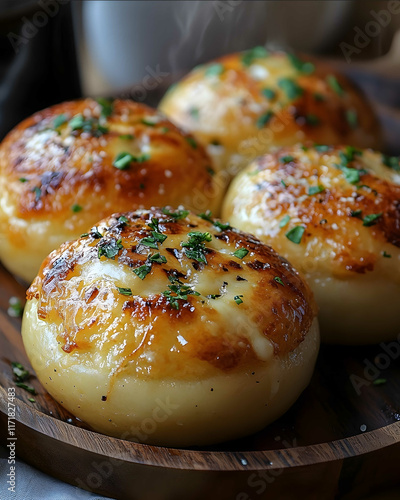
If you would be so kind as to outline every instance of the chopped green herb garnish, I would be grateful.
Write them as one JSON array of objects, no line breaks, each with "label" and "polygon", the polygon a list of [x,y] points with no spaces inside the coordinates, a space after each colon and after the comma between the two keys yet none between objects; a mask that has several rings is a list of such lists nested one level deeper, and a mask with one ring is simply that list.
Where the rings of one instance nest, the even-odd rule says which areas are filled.
[{"label": "chopped green herb garnish", "polygon": [[156,254],[150,256],[148,259],[151,262],[157,262],[155,263],[163,264],[167,262],[166,256],[160,255],[160,253],[156,253]]},{"label": "chopped green herb garnish", "polygon": [[330,150],[331,146],[325,145],[323,145],[315,144],[314,147],[317,152],[321,153],[326,152]]},{"label": "chopped green herb garnish", "polygon": [[207,264],[205,253],[206,248],[204,242],[208,242],[212,240],[212,235],[208,232],[202,233],[198,231],[188,232],[189,240],[186,242],[182,242],[181,245],[185,250],[185,253],[188,258]]},{"label": "chopped green herb garnish", "polygon": [[389,254],[385,251],[383,251],[383,257],[387,258],[391,258],[392,256],[393,255]]},{"label": "chopped green herb garnish", "polygon": [[210,166],[206,167],[207,172],[212,176],[216,175],[215,174],[215,170],[211,167]]},{"label": "chopped green herb garnish", "polygon": [[199,119],[200,113],[199,108],[195,107],[190,107],[188,111],[189,115],[195,120],[198,121]]},{"label": "chopped green herb garnish", "polygon": [[383,378],[379,378],[373,381],[373,385],[377,386],[386,384],[387,380]]},{"label": "chopped green herb garnish", "polygon": [[94,228],[89,232],[90,236],[94,238],[95,239],[100,239],[104,236],[98,231],[97,227]]},{"label": "chopped green herb garnish", "polygon": [[169,132],[171,130],[167,127],[163,127],[159,130],[164,134],[165,134]]},{"label": "chopped green herb garnish", "polygon": [[304,233],[306,229],[302,226],[295,226],[295,227],[288,231],[285,236],[291,241],[296,244],[300,244],[301,241]]},{"label": "chopped green herb garnish", "polygon": [[234,295],[234,300],[238,305],[242,303],[243,303],[242,297],[244,296],[242,295],[236,295],[235,297]]},{"label": "chopped green herb garnish", "polygon": [[32,403],[35,403],[37,401],[33,398],[28,398],[28,401]]},{"label": "chopped green herb garnish", "polygon": [[222,296],[219,294],[210,294],[206,296],[208,297],[206,298],[214,299],[214,300]]},{"label": "chopped green herb garnish", "polygon": [[83,210],[83,207],[77,204],[73,204],[75,205],[72,205],[71,210],[73,213],[77,213]]},{"label": "chopped green herb garnish", "polygon": [[382,217],[383,214],[381,213],[377,213],[379,214],[370,214],[365,216],[363,220],[363,225],[368,227],[376,224],[378,219]]},{"label": "chopped green herb garnish", "polygon": [[400,171],[400,157],[394,156],[382,155],[382,160],[383,164],[397,171]]},{"label": "chopped green herb garnish", "polygon": [[346,167],[342,167],[341,169],[343,173],[346,180],[351,184],[357,184],[360,180],[360,175],[362,175],[367,172],[364,170],[360,170],[353,168]]},{"label": "chopped green herb garnish", "polygon": [[131,134],[122,134],[124,135],[120,135],[119,138],[123,140],[133,140],[134,138],[135,137]]},{"label": "chopped green herb garnish", "polygon": [[163,243],[167,238],[167,236],[158,232],[154,231],[152,231],[152,235],[155,240],[160,243]]},{"label": "chopped green herb garnish", "polygon": [[231,227],[229,223],[223,223],[219,221],[214,219],[212,216],[212,211],[208,210],[204,213],[202,213],[198,214],[199,217],[213,224],[214,226],[223,231],[226,230],[231,229]]},{"label": "chopped green herb garnish", "polygon": [[350,217],[361,218],[362,218],[362,211],[363,210],[359,209],[354,211],[352,209],[350,214],[352,216]]},{"label": "chopped green herb garnish", "polygon": [[118,288],[119,293],[125,296],[130,296],[132,295],[132,291],[131,288],[116,287]]},{"label": "chopped green herb garnish", "polygon": [[315,68],[314,64],[310,62],[303,61],[295,55],[288,52],[287,56],[290,61],[295,68],[296,69],[301,72],[306,74],[310,74],[314,72]]},{"label": "chopped green herb garnish", "polygon": [[152,222],[147,225],[152,229],[151,235],[141,239],[139,243],[150,248],[157,249],[159,243],[162,244],[167,238],[167,236],[161,233],[159,229],[159,223],[157,218],[152,218]]},{"label": "chopped green herb garnish", "polygon": [[161,233],[160,229],[159,228],[159,222],[158,218],[154,218],[154,216],[151,220],[150,224],[149,222],[148,225],[149,227],[156,232]]},{"label": "chopped green herb garnish", "polygon": [[151,265],[145,264],[139,267],[134,269],[133,271],[142,281],[151,271]]},{"label": "chopped green herb garnish", "polygon": [[308,195],[310,196],[321,193],[321,192],[325,191],[325,187],[321,185],[317,185],[319,186],[313,186],[309,187],[308,191]]},{"label": "chopped green herb garnish", "polygon": [[134,157],[129,153],[125,152],[120,152],[116,157],[113,163],[113,166],[120,170],[125,170],[129,168],[130,164],[134,161]]},{"label": "chopped green herb garnish", "polygon": [[175,220],[179,220],[185,218],[189,215],[189,211],[187,210],[183,210],[179,209],[175,211],[171,211],[165,207],[163,207],[162,210],[163,214],[167,215],[171,217]]},{"label": "chopped green herb garnish", "polygon": [[163,264],[167,263],[167,261],[166,257],[161,255],[160,253],[155,253],[157,254],[149,255],[146,262],[146,263],[135,269],[134,268],[134,273],[138,275],[139,278],[143,280],[151,271],[153,263]]},{"label": "chopped green herb garnish", "polygon": [[285,188],[287,187],[287,186],[284,180],[282,180],[280,181],[282,186]]},{"label": "chopped green herb garnish", "polygon": [[24,307],[21,301],[18,297],[11,297],[9,300],[8,308],[7,312],[10,317],[21,317],[24,309]]},{"label": "chopped green herb garnish", "polygon": [[36,186],[32,189],[32,191],[35,195],[35,200],[37,203],[40,199],[42,194],[41,188]]},{"label": "chopped green herb garnish", "polygon": [[125,216],[124,217],[123,215],[118,218],[118,223],[125,225],[127,225],[129,221],[128,220]]},{"label": "chopped green herb garnish", "polygon": [[261,46],[257,46],[253,48],[244,52],[243,52],[241,60],[242,60],[242,64],[245,66],[249,66],[257,59],[263,58],[268,56],[269,54],[267,50],[263,47]]},{"label": "chopped green herb garnish", "polygon": [[285,164],[289,163],[294,161],[295,159],[294,157],[290,155],[287,155],[280,158],[279,157],[279,161]]},{"label": "chopped green herb garnish", "polygon": [[11,362],[12,370],[14,377],[15,381],[19,382],[23,382],[30,378],[31,375],[30,375],[29,371],[25,369],[23,365],[17,362]]},{"label": "chopped green herb garnish", "polygon": [[27,384],[20,382],[16,382],[16,386],[21,388],[34,395],[36,395],[37,394],[35,388],[31,386],[28,386]]},{"label": "chopped green herb garnish", "polygon": [[75,116],[69,121],[69,125],[73,131],[81,128],[84,126],[85,122],[84,116],[80,114]]},{"label": "chopped green herb garnish", "polygon": [[259,116],[256,122],[257,129],[258,128],[262,128],[271,120],[274,115],[274,113],[270,110],[265,113]]},{"label": "chopped green herb garnish", "polygon": [[217,76],[221,75],[224,71],[224,69],[225,69],[223,65],[219,63],[214,63],[216,64],[212,64],[207,67],[204,74],[208,77],[213,76]]},{"label": "chopped green herb garnish", "polygon": [[231,227],[229,223],[224,223],[217,220],[214,220],[213,225],[222,231],[231,229]]},{"label": "chopped green herb garnish", "polygon": [[288,98],[292,100],[296,99],[302,95],[303,95],[303,89],[293,80],[289,78],[282,78],[278,80],[278,85],[286,94]]},{"label": "chopped green herb garnish", "polygon": [[148,246],[151,248],[158,248],[157,243],[163,243],[167,238],[167,236],[157,232],[153,231],[152,232],[152,238],[151,236],[152,241],[156,243],[156,246],[150,245],[145,243],[146,238],[144,238],[139,242],[146,246]]},{"label": "chopped green herb garnish", "polygon": [[335,76],[331,74],[332,75],[328,75],[326,79],[327,82],[330,87],[337,95],[342,96],[344,95],[344,90],[340,84]]},{"label": "chopped green herb garnish", "polygon": [[342,163],[347,164],[346,162],[350,162],[354,160],[356,156],[362,156],[362,151],[352,146],[346,146],[345,151],[341,151],[340,150],[339,155],[342,161]]},{"label": "chopped green herb garnish", "polygon": [[148,236],[141,239],[139,243],[147,247],[155,249],[158,249],[158,245],[157,240],[153,237]]},{"label": "chopped green herb garnish", "polygon": [[139,121],[143,124],[147,126],[154,127],[157,125],[158,121],[158,120],[152,117],[147,117],[149,118],[143,118]]},{"label": "chopped green herb garnish", "polygon": [[315,126],[319,124],[320,123],[320,119],[315,115],[313,114],[309,114],[305,116],[306,123],[311,126]]},{"label": "chopped green herb garnish", "polygon": [[274,278],[274,282],[275,281],[283,286],[285,286],[284,283],[280,277],[275,276]]},{"label": "chopped green herb garnish", "polygon": [[325,100],[325,96],[323,94],[319,93],[314,93],[313,96],[315,101],[318,102],[324,102]]},{"label": "chopped green herb garnish", "polygon": [[108,129],[102,126],[97,120],[93,118],[85,119],[82,114],[78,114],[71,119],[68,124],[73,131],[77,130],[81,130],[84,132],[91,133],[92,135],[97,137],[108,132]]},{"label": "chopped green herb garnish", "polygon": [[20,177],[22,178],[19,178],[19,182],[24,183],[28,181],[28,179],[24,177]]},{"label": "chopped green herb garnish", "polygon": [[281,228],[285,227],[289,222],[291,218],[289,215],[285,215],[281,221],[280,220],[279,227]]},{"label": "chopped green herb garnish", "polygon": [[53,122],[53,128],[56,129],[58,128],[67,122],[68,118],[67,117],[65,114],[61,114],[57,116],[56,116]]},{"label": "chopped green herb garnish", "polygon": [[275,98],[276,96],[276,92],[273,90],[269,88],[266,88],[261,91],[261,92],[267,99],[271,100]]},{"label": "chopped green herb garnish", "polygon": [[103,240],[103,241],[99,243],[98,250],[98,258],[101,258],[101,256],[105,256],[107,258],[114,260],[115,258],[123,247],[121,240],[112,239],[110,240]]},{"label": "chopped green herb garnish", "polygon": [[193,149],[197,149],[198,146],[196,141],[193,137],[187,136],[189,137],[185,137],[186,140]]},{"label": "chopped green herb garnish", "polygon": [[98,97],[97,102],[101,107],[101,114],[100,112],[101,117],[106,118],[112,115],[113,111],[113,101],[109,99],[103,98],[99,98]]},{"label": "chopped green herb garnish", "polygon": [[240,248],[234,252],[233,251],[233,255],[239,259],[243,259],[249,252],[247,249],[243,248]]},{"label": "chopped green herb garnish", "polygon": [[348,110],[346,110],[346,119],[349,125],[352,129],[356,129],[358,125],[358,116],[357,111],[350,109]]},{"label": "chopped green herb garnish", "polygon": [[167,299],[172,308],[179,310],[180,305],[179,300],[187,301],[188,295],[193,295],[197,296],[201,295],[196,291],[190,288],[190,286],[181,284],[176,284],[168,285],[169,290],[163,292],[163,294]]}]

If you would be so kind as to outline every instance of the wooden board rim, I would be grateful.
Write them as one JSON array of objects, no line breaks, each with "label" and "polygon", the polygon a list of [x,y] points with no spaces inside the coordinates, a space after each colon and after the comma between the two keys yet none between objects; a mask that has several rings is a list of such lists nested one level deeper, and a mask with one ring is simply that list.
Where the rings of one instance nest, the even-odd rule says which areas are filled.
[{"label": "wooden board rim", "polygon": [[[284,469],[330,462],[358,456],[375,451],[400,442],[400,422],[396,422],[384,427],[358,435],[338,440],[305,446],[274,450],[254,451],[214,451],[167,448],[121,440],[78,427],[46,415],[19,400],[16,413],[16,418],[18,422],[32,429],[38,433],[62,442],[106,457],[149,466],[188,470],[229,471],[247,471],[271,469]],[[7,395],[5,389],[0,386],[0,411],[7,416]],[[82,443],[86,443],[86,447],[82,447]]]}]

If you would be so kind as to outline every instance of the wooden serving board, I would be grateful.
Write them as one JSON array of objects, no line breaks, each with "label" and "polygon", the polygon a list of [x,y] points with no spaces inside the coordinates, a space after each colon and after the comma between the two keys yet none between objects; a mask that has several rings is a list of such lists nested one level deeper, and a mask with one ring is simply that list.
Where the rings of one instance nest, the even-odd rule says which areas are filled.
[{"label": "wooden serving board", "polygon": [[[30,402],[31,394],[15,386],[10,365],[11,361],[18,361],[32,371],[24,350],[20,333],[21,319],[8,316],[7,311],[10,297],[16,296],[24,300],[25,288],[0,266],[0,442],[7,443],[7,389],[16,388],[16,420],[17,453],[22,459],[49,474],[70,483],[106,496],[126,500],[234,499],[239,500],[270,498],[332,499],[338,497],[348,499],[364,498],[365,494],[400,484],[398,465],[400,457],[400,368],[398,360],[382,356],[385,352],[383,346],[349,348],[322,346],[312,383],[288,413],[260,433],[241,440],[206,449],[171,449],[142,445],[112,438],[94,432],[67,412],[47,394],[34,377],[28,382],[36,388],[35,403]],[[367,376],[387,380],[380,386],[370,382],[363,370],[378,364],[378,368]],[[400,344],[396,343],[391,347],[400,360]],[[361,384],[358,395],[354,382]]]}]

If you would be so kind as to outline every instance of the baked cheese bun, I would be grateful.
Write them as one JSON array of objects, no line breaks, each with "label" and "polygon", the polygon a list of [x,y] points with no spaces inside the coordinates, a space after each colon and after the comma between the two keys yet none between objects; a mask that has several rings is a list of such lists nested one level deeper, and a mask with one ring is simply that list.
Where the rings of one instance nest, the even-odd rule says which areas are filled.
[{"label": "baked cheese bun", "polygon": [[323,144],[352,144],[358,147],[371,147],[379,149],[381,145],[379,125],[370,106],[359,89],[342,75],[335,73],[329,65],[320,61],[299,58],[294,55],[283,52],[269,52],[261,46],[251,50],[230,55],[196,68],[183,79],[172,87],[161,102],[160,109],[175,122],[193,133],[197,139],[207,147],[226,183],[252,160],[275,146],[293,145],[308,139]]},{"label": "baked cheese bun", "polygon": [[223,216],[237,227],[253,233],[288,259],[304,275],[314,292],[320,311],[321,338],[327,342],[349,344],[372,343],[396,338],[400,325],[398,307],[400,299],[400,176],[399,158],[390,158],[371,150],[361,150],[351,147],[331,147],[322,145],[309,148],[298,146],[284,148],[277,152],[268,154],[258,159],[241,173],[232,183],[224,203]]},{"label": "baked cheese bun", "polygon": [[197,211],[202,211],[208,208],[218,211],[220,192],[212,174],[211,160],[193,137],[182,132],[156,111],[144,105],[122,100],[113,101],[85,99],[61,104],[44,110],[25,120],[8,135],[0,146],[0,258],[8,269],[28,282],[34,278],[44,258],[64,241],[74,239],[99,220],[116,212],[154,205],[183,204]]},{"label": "baked cheese bun", "polygon": [[152,209],[114,215],[104,220],[75,242],[65,243],[47,258],[28,292],[22,329],[25,348],[40,381],[57,401],[97,431],[126,439],[161,445],[180,446],[209,444],[237,438],[261,429],[288,409],[307,385],[312,374],[319,346],[319,336],[315,305],[310,289],[288,262],[251,235],[237,231],[206,213],[199,217],[182,210]]}]

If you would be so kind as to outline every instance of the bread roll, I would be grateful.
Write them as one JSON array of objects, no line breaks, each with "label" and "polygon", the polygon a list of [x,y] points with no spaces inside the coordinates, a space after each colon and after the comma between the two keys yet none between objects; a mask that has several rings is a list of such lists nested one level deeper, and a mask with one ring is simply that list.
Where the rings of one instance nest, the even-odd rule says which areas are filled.
[{"label": "bread roll", "polygon": [[398,309],[400,298],[400,173],[399,158],[390,158],[376,152],[348,147],[321,146],[306,148],[300,146],[288,147],[260,158],[243,171],[232,183],[224,203],[223,216],[237,227],[251,232],[288,259],[304,275],[314,292],[320,311],[321,338],[329,343],[359,344],[373,343],[393,339],[398,335],[400,323]]},{"label": "bread roll", "polygon": [[307,385],[312,374],[319,346],[319,337],[315,305],[309,288],[288,262],[251,235],[239,232],[206,214],[201,218],[185,212],[153,208],[115,215],[102,221],[85,236],[74,242],[66,243],[48,257],[28,292],[22,331],[26,351],[41,383],[58,402],[97,431],[125,439],[170,446],[203,445],[234,439],[259,430],[286,411]]},{"label": "bread roll", "polygon": [[260,46],[248,51],[229,55],[196,68],[179,82],[172,87],[161,102],[160,109],[176,123],[194,134],[197,139],[207,147],[226,184],[238,172],[256,157],[277,146],[291,145],[308,140],[323,144],[351,144],[358,147],[381,148],[380,128],[373,111],[361,92],[344,76],[336,73],[328,63],[306,57],[300,58],[286,52],[270,52]]},{"label": "bread roll", "polygon": [[37,273],[43,259],[63,242],[74,239],[99,220],[117,211],[130,210],[144,206],[173,204],[177,206],[183,204],[199,212],[209,208],[217,212],[222,195],[214,179],[211,161],[203,149],[192,136],[183,133],[163,116],[147,106],[129,101],[117,100],[113,101],[86,99],[57,105],[39,112],[21,123],[4,140],[0,147],[0,258],[8,269],[30,283]]}]

